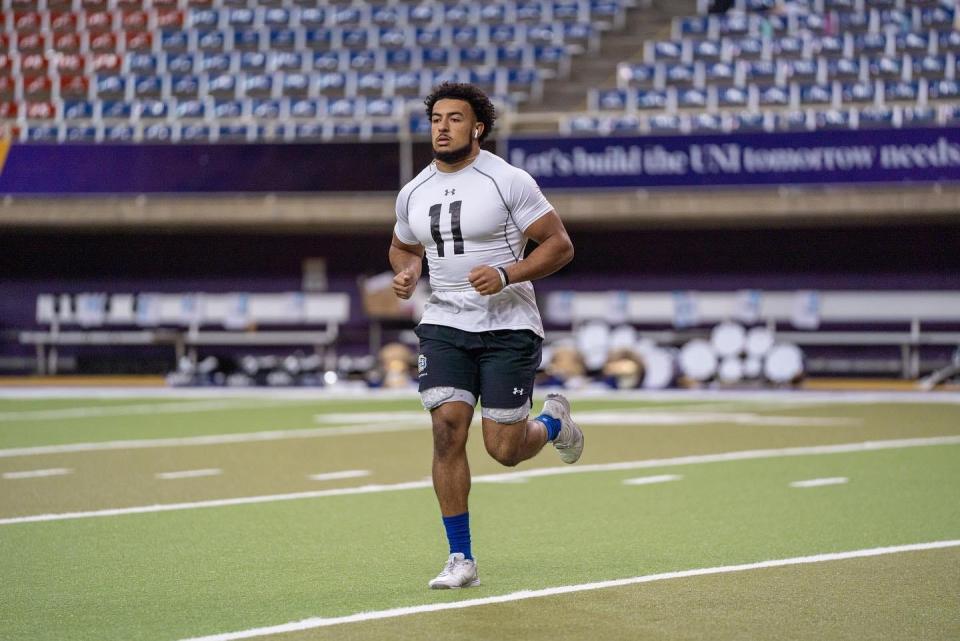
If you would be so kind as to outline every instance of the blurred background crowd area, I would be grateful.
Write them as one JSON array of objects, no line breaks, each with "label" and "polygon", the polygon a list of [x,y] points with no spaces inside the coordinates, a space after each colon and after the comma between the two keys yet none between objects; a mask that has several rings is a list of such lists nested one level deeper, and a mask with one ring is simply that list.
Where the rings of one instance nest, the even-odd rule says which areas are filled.
[{"label": "blurred background crowd area", "polygon": [[578,249],[575,262],[536,286],[547,331],[541,382],[571,387],[780,386],[827,378],[891,379],[932,388],[955,381],[960,330],[960,90],[956,75],[960,14],[954,0],[736,0],[731,2],[624,0],[507,0],[494,2],[257,0],[4,0],[0,23],[0,372],[5,378],[62,375],[150,375],[173,385],[410,386],[415,380],[415,325],[429,292],[425,282],[413,303],[403,305],[390,294],[387,255],[397,190],[431,159],[423,96],[440,81],[471,81],[489,92],[498,108],[497,128],[485,147],[533,174],[564,220]]}]

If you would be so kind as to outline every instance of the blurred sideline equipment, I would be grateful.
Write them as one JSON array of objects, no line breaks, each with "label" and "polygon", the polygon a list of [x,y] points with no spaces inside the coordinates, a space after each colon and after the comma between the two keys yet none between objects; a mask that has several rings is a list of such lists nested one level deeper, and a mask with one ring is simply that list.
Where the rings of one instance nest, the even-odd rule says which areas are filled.
[{"label": "blurred sideline equipment", "polygon": [[[198,348],[209,346],[309,346],[320,352],[332,347],[338,337],[339,326],[349,319],[349,295],[344,293],[194,293],[166,294],[42,294],[37,297],[36,321],[50,329],[43,331],[24,331],[19,334],[21,344],[35,345],[38,374],[56,374],[58,347],[84,345],[115,347],[125,345],[171,345],[178,361],[186,355],[196,362]],[[79,304],[85,310],[77,314]]]}]

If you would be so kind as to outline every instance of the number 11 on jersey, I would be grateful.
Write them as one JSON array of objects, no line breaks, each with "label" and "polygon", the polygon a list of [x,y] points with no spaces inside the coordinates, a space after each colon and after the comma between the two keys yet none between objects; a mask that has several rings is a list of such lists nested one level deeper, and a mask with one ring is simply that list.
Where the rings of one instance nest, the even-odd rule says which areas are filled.
[{"label": "number 11 on jersey", "polygon": [[[453,235],[454,255],[464,254],[464,243],[460,223],[460,217],[462,200],[454,201],[449,204],[449,210],[451,218],[451,223],[450,227]],[[438,203],[431,206],[429,211],[429,215],[431,222],[431,234],[436,244],[438,257],[442,258],[445,257],[445,240],[440,230],[440,221],[442,205]]]}]

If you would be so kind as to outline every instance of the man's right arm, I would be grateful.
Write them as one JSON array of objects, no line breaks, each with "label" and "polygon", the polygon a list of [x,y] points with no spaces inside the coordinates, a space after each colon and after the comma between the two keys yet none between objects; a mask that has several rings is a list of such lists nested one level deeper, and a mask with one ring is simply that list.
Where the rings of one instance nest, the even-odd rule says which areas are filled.
[{"label": "man's right arm", "polygon": [[393,291],[400,299],[409,299],[415,290],[421,274],[424,249],[420,244],[410,245],[402,242],[394,232],[389,252],[389,261],[396,275],[393,280]]}]

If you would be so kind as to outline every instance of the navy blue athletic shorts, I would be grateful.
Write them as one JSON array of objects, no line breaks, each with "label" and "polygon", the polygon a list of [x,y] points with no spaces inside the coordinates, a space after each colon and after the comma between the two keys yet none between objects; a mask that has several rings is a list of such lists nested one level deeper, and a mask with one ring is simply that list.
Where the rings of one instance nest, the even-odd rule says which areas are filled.
[{"label": "navy blue athletic shorts", "polygon": [[534,379],[541,362],[542,338],[531,330],[498,330],[482,332],[468,332],[452,327],[421,323],[415,331],[420,340],[420,353],[418,360],[419,392],[436,387],[450,387],[468,391],[481,401],[482,408],[515,409],[532,401]]}]

